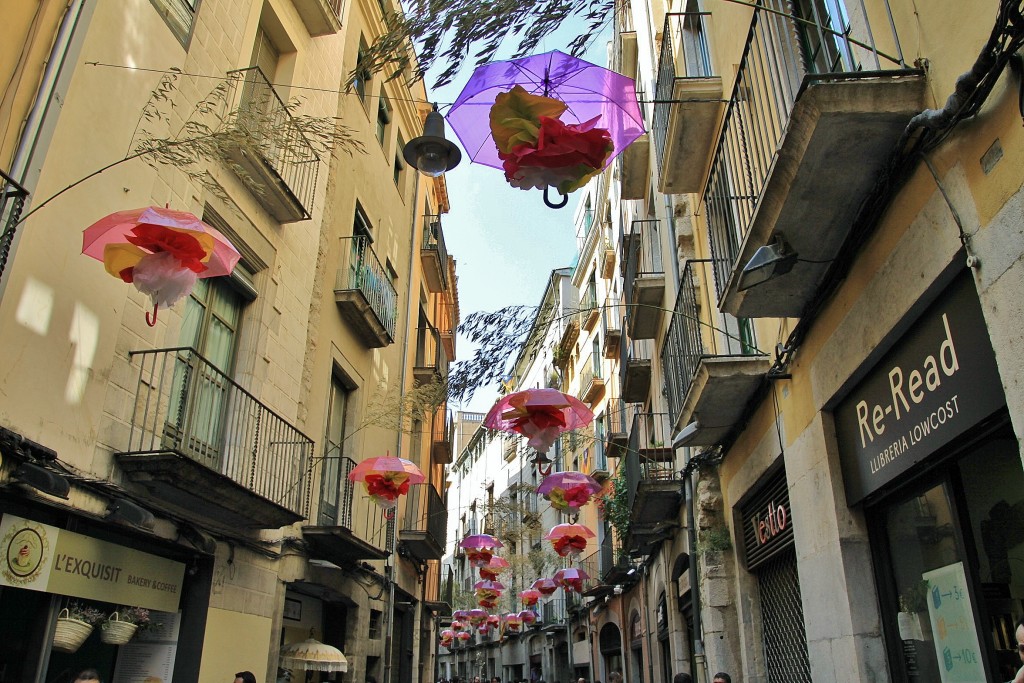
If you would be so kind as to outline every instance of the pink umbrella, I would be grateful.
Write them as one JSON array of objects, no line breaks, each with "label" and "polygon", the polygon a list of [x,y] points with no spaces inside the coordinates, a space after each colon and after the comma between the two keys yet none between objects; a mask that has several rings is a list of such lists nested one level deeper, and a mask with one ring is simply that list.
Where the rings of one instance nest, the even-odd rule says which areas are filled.
[{"label": "pink umbrella", "polygon": [[502,397],[491,409],[485,418],[484,425],[489,428],[518,433],[527,436],[529,445],[541,453],[546,453],[561,433],[585,426],[593,421],[594,416],[591,410],[576,398],[550,388],[538,388],[518,392]]},{"label": "pink umbrella", "polygon": [[504,585],[498,581],[483,580],[476,582],[473,586],[475,590],[482,590],[501,591],[505,589]]},{"label": "pink umbrella", "polygon": [[189,212],[156,207],[148,207],[113,213],[92,224],[83,233],[82,253],[103,262],[108,273],[136,286],[139,291],[150,296],[154,306],[152,318],[147,312],[147,323],[154,327],[159,306],[169,307],[189,294],[197,279],[229,275],[239,260],[240,254],[224,235]]},{"label": "pink umbrella", "polygon": [[503,618],[505,624],[510,631],[518,631],[522,624],[522,620],[518,613],[507,613]]},{"label": "pink umbrella", "polygon": [[554,472],[547,476],[537,488],[537,492],[543,495],[548,499],[552,506],[564,512],[578,512],[580,507],[590,502],[591,498],[601,490],[601,485],[589,475],[574,471]]},{"label": "pink umbrella", "polygon": [[541,592],[538,590],[530,588],[520,592],[519,596],[524,605],[529,606],[536,605],[541,596]]},{"label": "pink umbrella", "polygon": [[426,478],[416,465],[408,460],[388,455],[369,458],[359,463],[348,475],[349,480],[355,482],[362,481],[369,496],[382,507],[391,512],[396,507],[398,496],[407,493],[410,485],[422,483]]},{"label": "pink umbrella", "polygon": [[569,555],[578,556],[586,548],[588,539],[596,537],[594,532],[584,525],[578,524],[558,524],[545,535],[545,539],[551,541],[554,550],[562,557]]},{"label": "pink umbrella", "polygon": [[493,556],[485,567],[479,567],[480,578],[488,580],[497,580],[498,575],[510,567],[508,560],[498,556]]},{"label": "pink umbrella", "polygon": [[466,631],[461,631],[454,636],[459,640],[463,642],[470,640],[471,634]]},{"label": "pink umbrella", "polygon": [[531,610],[522,610],[518,615],[522,623],[526,625],[532,625],[537,621],[537,617],[536,613]]},{"label": "pink umbrella", "polygon": [[568,568],[555,571],[554,579],[562,588],[568,592],[574,591],[578,593],[582,593],[582,582],[590,578],[589,574],[583,570],[574,568]]},{"label": "pink umbrella", "polygon": [[532,588],[540,592],[543,596],[547,597],[553,594],[559,586],[556,582],[548,578],[541,578],[536,580],[532,585]]},{"label": "pink umbrella", "polygon": [[464,621],[469,618],[470,611],[459,609],[461,610],[455,610],[452,614],[452,620]]},{"label": "pink umbrella", "polygon": [[451,629],[455,632],[465,630],[466,626],[464,622],[457,620],[453,620],[451,623]]},{"label": "pink umbrella", "polygon": [[497,615],[489,615],[487,619],[487,624],[492,627],[497,627],[500,623],[500,617]]},{"label": "pink umbrella", "polygon": [[503,545],[499,540],[492,536],[487,534],[477,534],[468,536],[461,541],[459,546],[467,550],[467,557],[471,565],[478,568],[487,567],[493,556],[493,549],[503,547]]},{"label": "pink umbrella", "polygon": [[486,622],[489,615],[485,609],[473,609],[469,611],[468,618],[471,624],[478,626]]}]

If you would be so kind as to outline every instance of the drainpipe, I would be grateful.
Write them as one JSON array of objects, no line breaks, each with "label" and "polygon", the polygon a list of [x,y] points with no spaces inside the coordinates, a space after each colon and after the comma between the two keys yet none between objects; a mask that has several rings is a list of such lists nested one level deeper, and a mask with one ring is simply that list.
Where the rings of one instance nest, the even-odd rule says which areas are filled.
[{"label": "drainpipe", "polygon": [[688,556],[689,562],[691,601],[694,624],[694,659],[696,666],[694,678],[697,683],[707,683],[705,653],[702,629],[700,583],[696,553],[697,546],[696,523],[694,508],[692,473],[690,468],[691,456],[691,449],[687,446],[684,450],[685,465],[683,470],[684,476],[684,493],[686,501],[688,521],[687,527],[689,551]]},{"label": "drainpipe", "polygon": [[[647,659],[648,677],[649,683],[654,683],[654,679],[652,639],[652,631],[649,608],[648,583],[647,577],[648,573],[648,566],[646,562],[642,567],[641,581],[641,585],[643,601],[644,616],[648,655]],[[655,628],[657,623],[655,619]]]},{"label": "drainpipe", "polygon": [[[385,614],[384,670],[383,683],[391,683],[393,651],[393,631],[395,604],[397,525],[397,513],[388,521],[390,540],[386,573],[389,588]],[[414,259],[419,238],[415,230],[421,184],[425,181],[417,174],[411,212],[411,224],[413,231],[410,248],[407,296],[407,332],[404,336],[400,374],[400,386],[404,392],[406,382],[409,347],[409,331],[412,319],[413,290],[414,280],[412,276]],[[399,404],[399,426],[396,444],[396,455],[401,457],[404,433],[402,423],[404,416],[401,404]],[[432,467],[428,467],[428,485],[433,486]],[[418,609],[423,609],[421,604]]]}]

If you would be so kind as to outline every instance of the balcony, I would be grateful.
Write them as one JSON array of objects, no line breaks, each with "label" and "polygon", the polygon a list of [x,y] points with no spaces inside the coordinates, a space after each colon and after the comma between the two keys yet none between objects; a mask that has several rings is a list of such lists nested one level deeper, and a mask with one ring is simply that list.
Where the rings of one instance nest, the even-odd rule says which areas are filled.
[{"label": "balcony", "polygon": [[128,442],[115,456],[126,478],[139,485],[144,497],[174,515],[208,526],[213,525],[228,528],[275,529],[304,519],[306,477],[314,442],[190,347],[130,352],[130,357],[139,370]]},{"label": "balcony", "polygon": [[444,291],[448,286],[448,255],[445,244],[440,215],[425,215],[423,222],[423,236],[420,254],[423,273],[427,288],[430,292],[437,293]]},{"label": "balcony", "polygon": [[650,163],[650,136],[645,133],[635,140],[621,155],[620,190],[620,197],[624,200],[643,200],[649,195]]},{"label": "balcony", "polygon": [[646,402],[650,394],[654,345],[653,340],[631,340],[622,344],[622,349],[620,365],[620,377],[621,399],[627,403],[641,403]]},{"label": "balcony", "polygon": [[342,0],[291,0],[311,37],[315,37],[337,33],[342,27],[340,16],[342,8]]},{"label": "balcony", "polygon": [[401,519],[401,527],[398,537],[400,545],[419,561],[440,560],[444,554],[446,538],[447,512],[442,498],[430,483],[411,485],[404,502],[404,513]]},{"label": "balcony", "polygon": [[607,430],[606,435],[607,446],[606,450],[608,458],[616,458],[621,457],[627,444],[629,429],[632,423],[632,417],[636,410],[635,406],[630,405],[617,398],[611,398],[606,405]]},{"label": "balcony", "polygon": [[[434,321],[437,327],[445,354],[449,363],[456,359],[456,336],[455,332],[458,326],[459,318],[458,306],[454,296],[450,296],[451,292],[435,299]],[[452,261],[449,275],[454,282],[454,261]]]},{"label": "balcony", "polygon": [[564,369],[568,366],[574,354],[576,343],[579,337],[580,331],[580,316],[578,311],[562,315],[562,334],[554,358],[554,362],[557,367]]},{"label": "balcony", "polygon": [[544,600],[541,606],[540,619],[545,629],[556,627],[563,623],[567,617],[565,601],[564,597],[553,597]]},{"label": "balcony", "polygon": [[[871,34],[888,32],[893,17],[872,28],[860,9],[849,18],[852,28],[802,19],[798,20],[759,9],[754,11],[745,47],[714,154],[703,199],[716,267],[716,291],[722,293],[720,308],[738,317],[800,317],[817,293],[832,260],[838,256],[864,205],[893,155],[910,118],[927,106],[924,73],[904,68],[901,56],[892,57],[878,51]],[[758,249],[781,238],[800,258],[785,275],[754,287],[742,270]],[[900,56],[898,36],[885,37]]]},{"label": "balcony", "polygon": [[0,232],[0,279],[2,279],[7,259],[24,206],[30,193],[5,172],[0,171],[0,224],[3,228]]},{"label": "balcony", "polygon": [[233,130],[226,144],[226,155],[231,166],[261,205],[280,223],[295,222],[311,218],[320,159],[299,125],[264,74],[256,66],[228,72],[228,101],[230,108],[227,125]]},{"label": "balcony", "polygon": [[595,434],[595,438],[589,450],[587,473],[600,483],[610,478],[611,473],[606,452],[606,440],[604,434]]},{"label": "balcony", "polygon": [[[593,552],[579,560],[577,568],[585,572],[590,578],[583,581],[583,587],[582,596],[592,598],[600,598],[613,592],[613,586],[605,583],[601,580],[601,552],[599,548],[597,551]],[[588,550],[591,546],[588,543]]]},{"label": "balcony", "polygon": [[581,328],[589,332],[593,330],[600,317],[600,310],[597,303],[596,286],[592,281],[586,289],[583,294],[580,305]]},{"label": "balcony", "polygon": [[629,537],[625,545],[630,553],[649,554],[658,543],[665,539],[678,524],[679,505],[682,499],[682,484],[680,468],[676,466],[671,446],[672,432],[668,413],[636,413],[630,431],[625,460],[625,471],[631,516]]},{"label": "balcony", "polygon": [[598,401],[604,395],[605,389],[605,383],[602,373],[602,358],[591,353],[580,369],[580,400],[586,403],[592,404]]},{"label": "balcony", "polygon": [[703,186],[711,156],[714,140],[724,108],[722,79],[713,72],[707,40],[707,23],[710,13],[704,12],[666,13],[660,54],[652,125],[660,176],[659,191],[668,194],[699,192]]},{"label": "balcony", "polygon": [[624,550],[621,541],[611,533],[606,533],[600,547],[599,554],[599,568],[601,579],[604,583],[612,585],[619,584],[627,580],[628,572],[632,568],[627,554]]},{"label": "balcony", "polygon": [[624,302],[626,306],[627,333],[631,339],[654,339],[662,317],[662,308],[665,289],[665,279],[658,219],[633,220],[629,233],[623,235],[623,251],[625,264],[624,285]]},{"label": "balcony", "polygon": [[342,265],[338,272],[335,290],[336,303],[342,316],[350,325],[366,346],[373,348],[381,348],[394,342],[397,311],[397,294],[389,276],[375,255],[369,238],[363,235],[356,236],[341,239]]},{"label": "balcony", "polygon": [[623,317],[623,312],[617,296],[609,296],[605,301],[602,311],[602,326],[604,349],[604,358],[613,360],[619,356],[622,336],[621,331],[621,325]]},{"label": "balcony", "polygon": [[446,408],[442,405],[435,410],[431,423],[431,456],[434,464],[450,464],[453,460],[453,446],[454,422],[448,416]]},{"label": "balcony", "polygon": [[736,318],[717,309],[712,298],[713,269],[718,264],[709,260],[690,260],[684,265],[672,320],[667,333],[661,356],[673,425],[678,429],[697,420],[700,426],[684,445],[709,446],[720,442],[739,421],[748,402],[763,381],[771,362],[758,349],[752,321]]},{"label": "balcony", "polygon": [[442,381],[447,378],[449,365],[439,331],[430,324],[417,329],[417,339],[413,372],[414,379],[417,384],[424,385]]},{"label": "balcony", "polygon": [[601,249],[600,272],[602,279],[609,280],[614,276],[616,260],[616,254],[612,237],[612,231],[609,224],[602,232]]},{"label": "balcony", "polygon": [[386,558],[384,531],[387,524],[383,509],[375,504],[364,505],[357,516],[353,514],[353,507],[366,500],[362,492],[362,485],[349,481],[348,476],[357,463],[350,458],[340,456],[340,446],[330,446],[320,463],[320,499],[317,515],[317,524],[303,526],[303,537],[309,549],[309,558],[328,561],[340,567],[350,567],[363,560],[381,560]]}]

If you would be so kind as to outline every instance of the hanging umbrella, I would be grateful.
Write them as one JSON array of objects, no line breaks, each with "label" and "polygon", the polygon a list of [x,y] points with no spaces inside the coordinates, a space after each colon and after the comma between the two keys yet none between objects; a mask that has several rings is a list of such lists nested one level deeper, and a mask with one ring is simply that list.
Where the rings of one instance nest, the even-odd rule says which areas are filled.
[{"label": "hanging umbrella", "polygon": [[453,620],[450,625],[451,630],[456,631],[465,630],[466,626],[465,622],[458,620]]},{"label": "hanging umbrella", "polygon": [[149,326],[155,326],[159,306],[170,307],[190,293],[197,279],[230,275],[241,255],[224,235],[189,212],[156,207],[147,207],[113,213],[101,219],[84,230],[82,253],[103,262],[108,273],[123,280],[151,298],[154,308],[151,316],[147,312],[146,319]]},{"label": "hanging umbrella", "polygon": [[348,475],[349,480],[355,482],[360,481],[364,483],[367,493],[375,502],[386,510],[393,511],[397,504],[397,497],[408,492],[410,485],[422,483],[426,478],[416,465],[410,461],[402,458],[387,455],[368,458],[359,463]]},{"label": "hanging umbrella", "polygon": [[486,580],[477,581],[473,586],[475,590],[480,590],[503,591],[505,587],[501,582]]},{"label": "hanging umbrella", "polygon": [[518,613],[508,613],[504,615],[503,620],[507,629],[513,632],[517,632],[521,627],[523,622]]},{"label": "hanging umbrella", "polygon": [[586,426],[594,420],[593,412],[576,398],[551,388],[536,388],[507,395],[498,400],[485,417],[484,424],[488,428],[521,434],[527,437],[529,445],[541,453],[546,453],[561,433]]},{"label": "hanging umbrella", "polygon": [[559,569],[554,576],[554,581],[558,583],[566,592],[573,592],[582,593],[583,590],[582,585],[584,580],[590,579],[589,574],[583,570],[574,568],[567,568],[565,569]]},{"label": "hanging umbrella", "polygon": [[493,556],[485,567],[480,567],[479,572],[481,579],[492,580],[497,580],[499,574],[503,572],[511,566],[507,559],[497,556]]},{"label": "hanging umbrella", "polygon": [[536,613],[531,610],[524,610],[519,612],[518,616],[522,623],[528,626],[533,624],[537,621],[537,617]]},{"label": "hanging umbrella", "polygon": [[578,512],[580,507],[588,503],[594,495],[601,490],[601,485],[589,475],[573,471],[551,473],[547,476],[537,488],[537,492],[543,495],[550,502],[552,506],[564,512]]},{"label": "hanging umbrella", "polygon": [[503,547],[503,544],[496,538],[487,534],[476,534],[465,537],[458,546],[466,550],[467,558],[472,566],[479,568],[487,566],[493,557],[493,549]]},{"label": "hanging umbrella", "polygon": [[588,540],[595,537],[594,532],[584,525],[578,524],[558,524],[545,535],[545,539],[551,541],[554,550],[562,557],[569,555],[578,556],[586,548]]},{"label": "hanging umbrella", "polygon": [[522,189],[541,188],[545,190],[545,202],[553,208],[565,206],[567,197],[557,206],[547,199],[547,189],[551,186],[564,196],[580,187],[644,132],[643,118],[637,100],[634,80],[559,51],[552,52],[512,60],[492,62],[477,67],[446,117],[473,162],[504,170],[509,184]]},{"label": "hanging umbrella", "polygon": [[556,591],[559,586],[556,582],[549,578],[541,578],[534,581],[532,588],[540,592],[543,596],[548,597],[552,595]]},{"label": "hanging umbrella", "polygon": [[340,650],[332,646],[320,642],[312,638],[286,646],[281,651],[281,668],[328,672],[346,672],[348,668],[347,660]]},{"label": "hanging umbrella", "polygon": [[469,617],[470,611],[459,609],[461,610],[455,610],[452,614],[452,618],[454,622],[456,620],[461,621],[466,621]]},{"label": "hanging umbrella", "polygon": [[486,623],[488,616],[489,616],[486,610],[482,609],[473,609],[469,611],[468,618],[470,623],[476,626]]},{"label": "hanging umbrella", "polygon": [[523,604],[527,606],[532,606],[537,604],[541,596],[541,591],[531,588],[520,592],[518,594]]},{"label": "hanging umbrella", "polygon": [[454,636],[460,641],[465,642],[471,639],[471,634],[466,631],[461,631]]}]

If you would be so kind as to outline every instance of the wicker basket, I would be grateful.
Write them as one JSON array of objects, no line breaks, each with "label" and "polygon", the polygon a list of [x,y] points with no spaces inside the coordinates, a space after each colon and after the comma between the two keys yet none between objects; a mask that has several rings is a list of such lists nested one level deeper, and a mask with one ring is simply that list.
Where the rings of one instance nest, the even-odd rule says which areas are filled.
[{"label": "wicker basket", "polygon": [[70,617],[69,609],[62,609],[58,616],[53,642],[52,649],[60,652],[72,654],[76,652],[92,632],[94,627],[86,622]]},{"label": "wicker basket", "polygon": [[110,614],[110,618],[101,625],[101,641],[106,644],[117,645],[123,645],[129,642],[135,634],[138,628],[137,624],[132,623],[125,621],[121,621],[117,612]]}]

